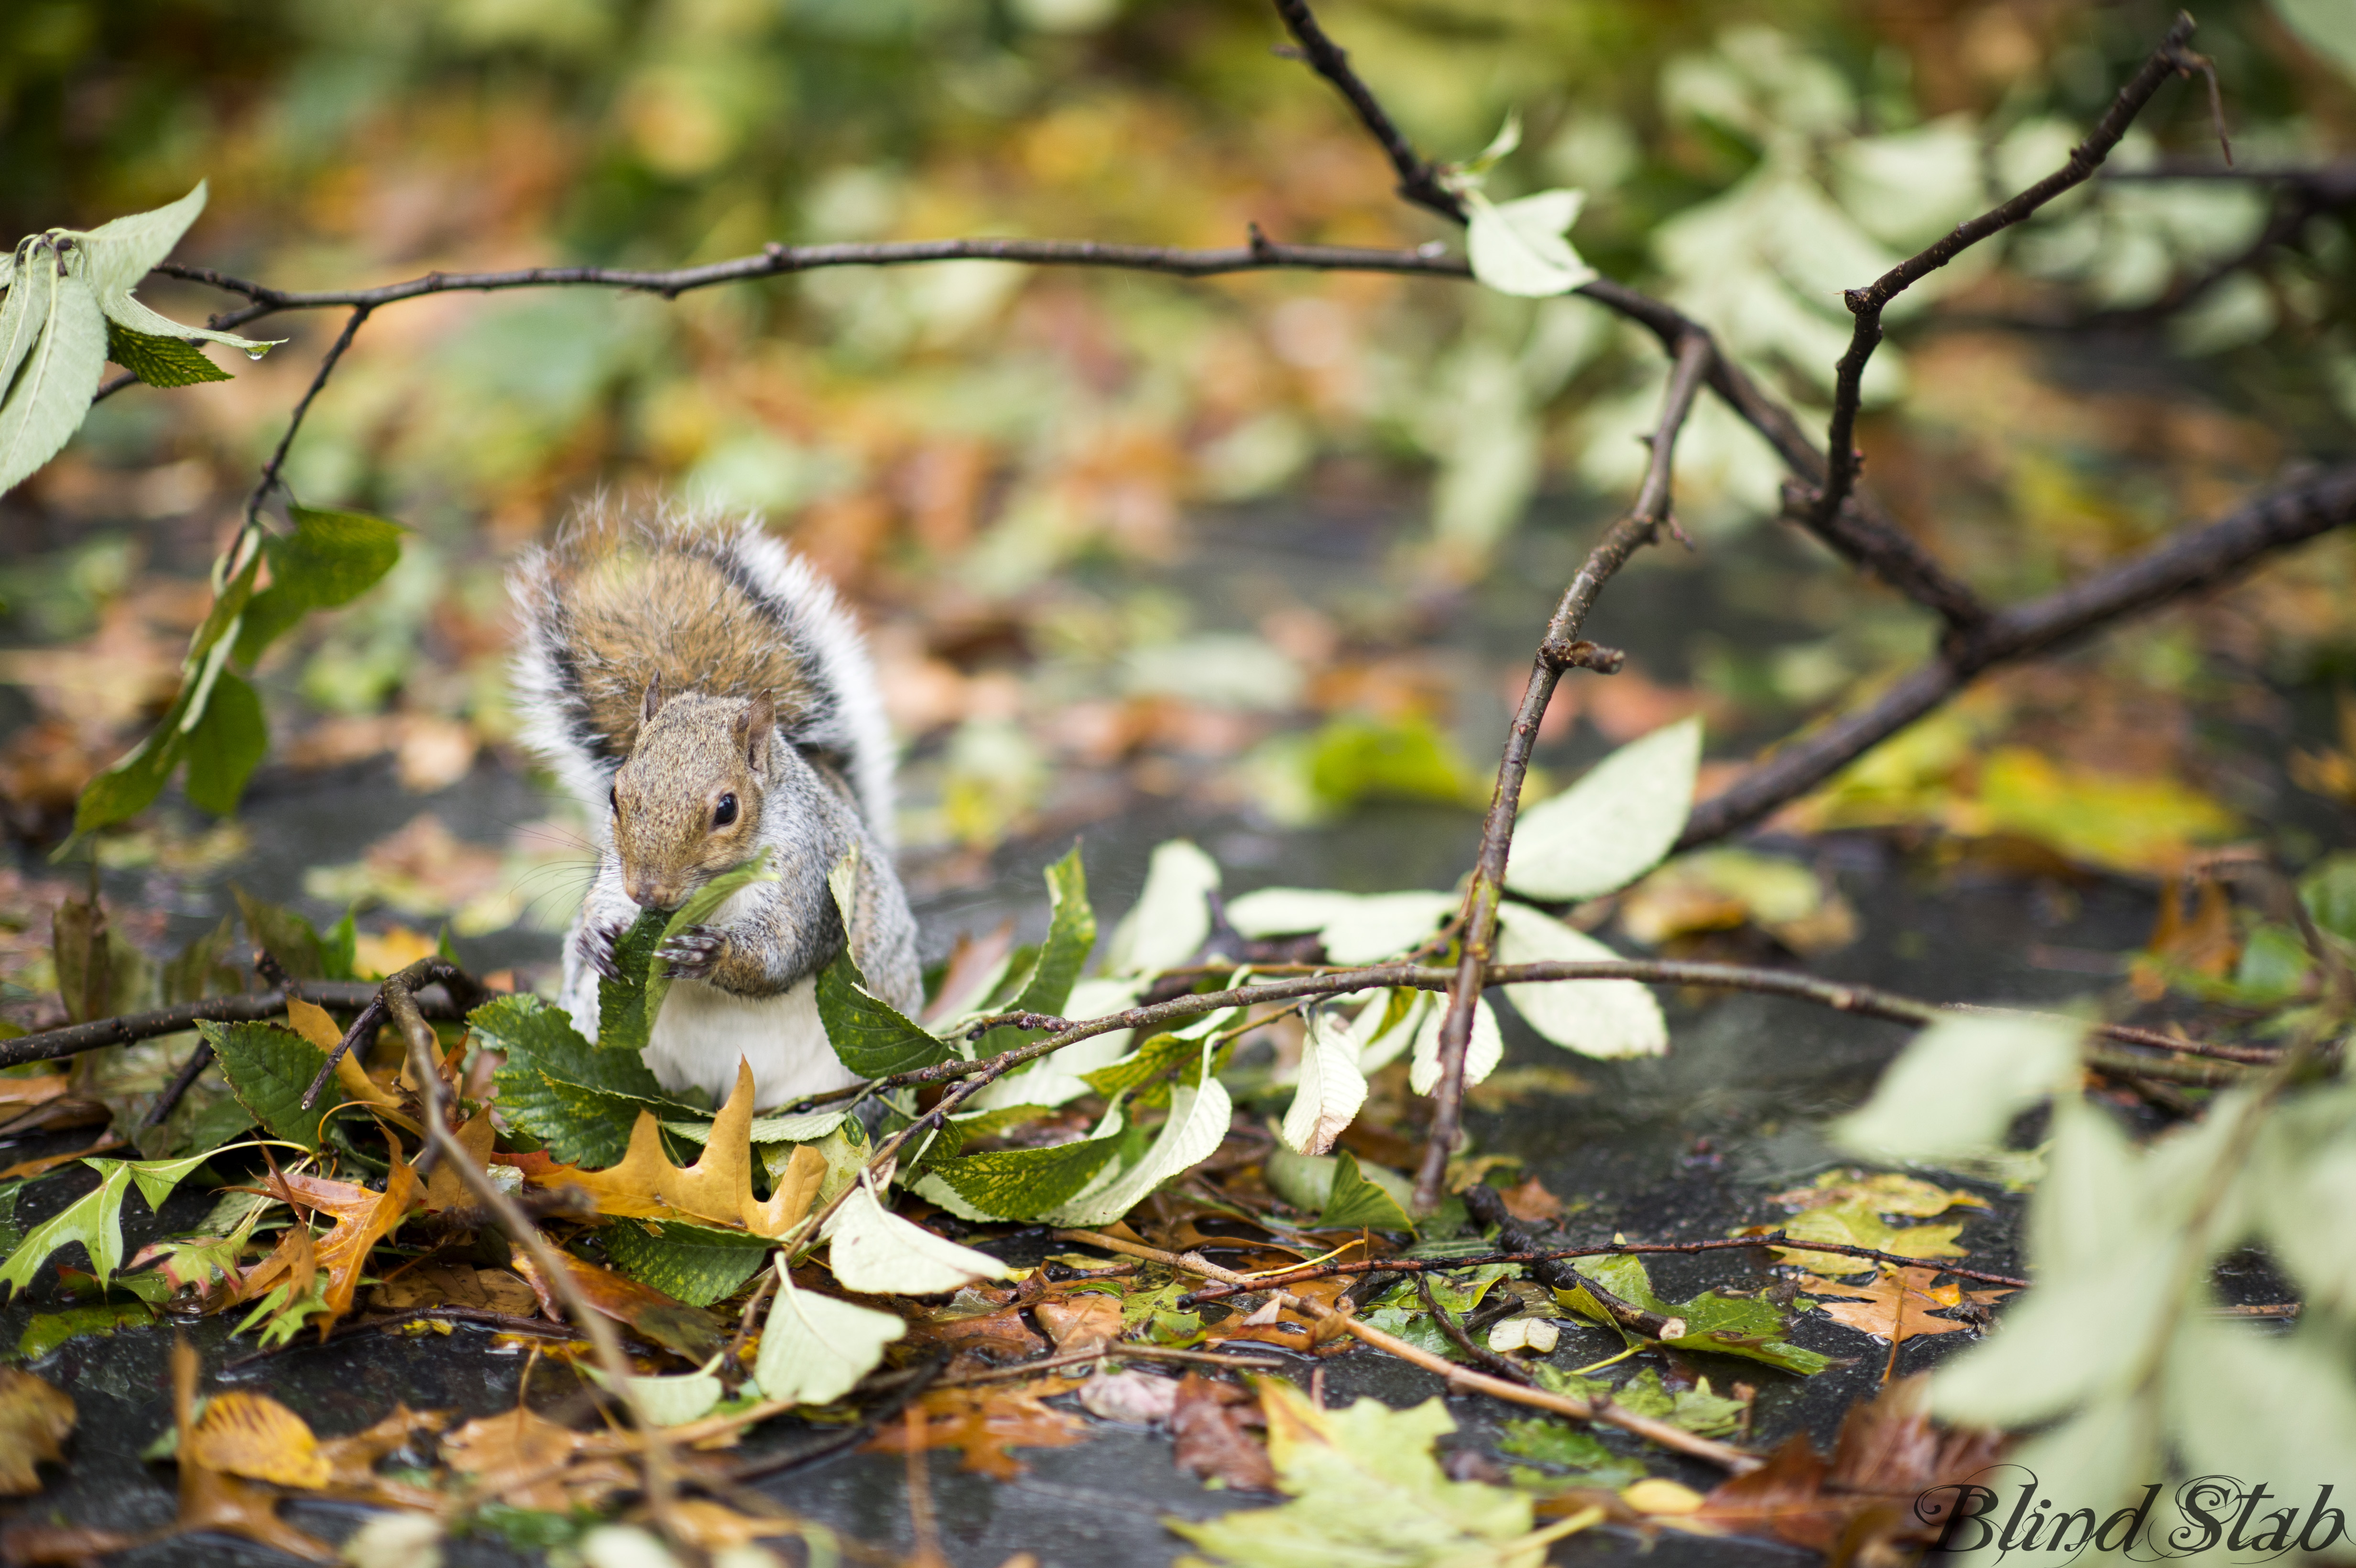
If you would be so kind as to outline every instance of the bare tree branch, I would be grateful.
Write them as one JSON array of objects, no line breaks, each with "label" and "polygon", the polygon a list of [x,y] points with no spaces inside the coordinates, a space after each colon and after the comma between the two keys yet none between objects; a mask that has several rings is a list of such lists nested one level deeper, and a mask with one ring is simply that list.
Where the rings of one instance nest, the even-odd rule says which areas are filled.
[{"label": "bare tree branch", "polygon": [[313,379],[291,414],[288,425],[262,469],[246,507],[246,526],[254,527],[271,491],[278,485],[286,458],[310,409],[375,306],[368,303],[356,305],[343,328],[326,353]]},{"label": "bare tree branch", "polygon": [[2094,129],[2072,152],[2063,167],[1990,210],[1965,222],[1928,248],[1897,265],[1867,288],[1846,291],[1843,299],[1855,319],[1851,342],[1837,367],[1836,395],[1828,432],[1829,472],[1811,507],[1812,515],[1826,519],[1837,517],[1855,489],[1863,459],[1855,445],[1855,429],[1862,400],[1861,383],[1866,365],[1883,336],[1882,316],[1888,305],[1905,291],[1978,241],[2026,219],[2051,200],[2091,177],[2158,89],[2169,77],[2192,72],[2205,63],[2183,48],[2195,24],[2181,11],[2161,42],[2121,91]]},{"label": "bare tree branch", "polygon": [[1442,166],[1420,157],[1371,90],[1348,64],[1346,52],[1328,37],[1304,0],[1273,0],[1277,12],[1300,46],[1301,57],[1319,74],[1344,94],[1363,124],[1382,147],[1398,175],[1398,193],[1408,200],[1462,225],[1468,213],[1459,197],[1441,182]]},{"label": "bare tree branch", "polygon": [[[200,1021],[234,1022],[262,1020],[284,1016],[290,995],[334,1010],[354,1010],[366,1007],[376,996],[379,988],[372,983],[308,981],[294,989],[276,988],[257,994],[215,997],[145,1013],[94,1020],[0,1041],[0,1068],[61,1058],[92,1050],[186,1031]],[[455,1005],[442,1001],[420,1003],[432,1016],[448,1018],[461,1016]]]},{"label": "bare tree branch", "polygon": [[2209,526],[2173,536],[2143,555],[1999,613],[1856,709],[1782,744],[1724,791],[1697,807],[1676,848],[1678,853],[1723,837],[1809,791],[1874,745],[1938,707],[1974,678],[1996,666],[2043,653],[2113,621],[2184,594],[2224,583],[2271,552],[2356,521],[2356,464],[2343,465],[2279,486]]}]

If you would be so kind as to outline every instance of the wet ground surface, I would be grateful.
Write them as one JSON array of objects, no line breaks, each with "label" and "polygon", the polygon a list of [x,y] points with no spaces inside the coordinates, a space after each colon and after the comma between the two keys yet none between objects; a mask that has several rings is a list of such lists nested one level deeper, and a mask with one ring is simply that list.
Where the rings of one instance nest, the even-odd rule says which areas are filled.
[{"label": "wet ground surface", "polygon": [[[1508,1065],[1572,1066],[1585,1091],[1531,1096],[1468,1118],[1477,1151],[1516,1156],[1571,1208],[1561,1227],[1570,1241],[1705,1239],[1782,1215],[1765,1198],[1837,1163],[1820,1134],[1826,1117],[1858,1102],[1905,1037],[1899,1028],[1769,998],[1672,997],[1672,1052],[1663,1060],[1601,1063],[1566,1057],[1507,1019]],[[2142,945],[2154,916],[2148,891],[2097,878],[2060,884],[1932,869],[1880,839],[1849,837],[1778,848],[1825,868],[1858,910],[1859,939],[1814,965],[1819,972],[1938,999],[2061,1003],[2115,984],[2115,955]],[[930,1463],[947,1547],[955,1563],[986,1568],[1022,1550],[1050,1564],[1163,1564],[1183,1549],[1160,1523],[1263,1502],[1205,1488],[1177,1473],[1166,1435],[1100,1424],[1092,1439],[1070,1449],[1024,1451],[1027,1475],[1009,1484],[963,1473],[946,1453]],[[1451,885],[1470,860],[1478,826],[1470,812],[1442,807],[1377,806],[1329,828],[1289,832],[1164,799],[1087,829],[1090,888],[1106,929],[1134,897],[1152,845],[1180,833],[1197,838],[1229,869],[1229,892],[1274,882],[1369,891]],[[174,910],[174,942],[220,918],[230,877],[263,897],[296,899],[305,867],[345,860],[429,805],[461,837],[491,843],[545,812],[545,799],[522,777],[486,763],[464,784],[421,802],[376,767],[303,779],[265,773],[247,805],[255,850],[207,888],[190,888],[133,871],[108,876],[111,899]],[[133,1531],[165,1524],[173,1513],[172,1470],[137,1456],[169,1424],[166,1328],[73,1340],[32,1369],[71,1392],[80,1412],[70,1469],[27,1513]],[[402,1402],[468,1418],[512,1407],[528,1359],[471,1328],[417,1339],[363,1337],[278,1355],[235,1377],[285,1402],[326,1436],[359,1430]],[[1753,1442],[1771,1446],[1800,1428],[1828,1444],[1846,1409],[1881,1382],[1886,1348],[1816,1316],[1794,1328],[1797,1342],[1851,1361],[1807,1380],[1737,1360],[1697,1371],[1759,1387]],[[760,1484],[776,1500],[884,1550],[905,1549],[910,1528],[899,1455],[847,1454]],[[927,950],[1012,916],[1028,932],[1044,925],[1038,870],[1068,839],[1011,845],[981,879],[923,901]],[[1593,630],[1636,646],[1661,679],[1680,678],[1684,624],[1701,603],[1692,574],[1676,569],[1633,575]],[[1530,570],[1482,599],[1462,640],[1483,657],[1525,645],[1571,547],[1541,534]],[[1771,1543],[1665,1537],[1653,1543],[1603,1529],[1557,1544],[1557,1563],[1637,1559],[1664,1567],[1800,1560]],[[1225,569],[1347,589],[1364,557],[1251,537],[1238,526]],[[1327,1361],[1329,1402],[1369,1394],[1401,1406],[1440,1391],[1430,1375],[1363,1349]],[[1655,1280],[1670,1300],[1718,1283],[1751,1289],[1768,1282],[1752,1253],[1658,1259]],[[2015,1204],[1986,1186],[1996,1205],[1961,1236],[1977,1266],[2011,1269]],[[182,1539],[132,1552],[124,1563],[207,1564],[267,1560],[257,1547]],[[519,931],[464,944],[478,969],[547,963],[555,939]],[[1459,1445],[1483,1445],[1513,1411],[1482,1397],[1451,1398]],[[167,1203],[161,1228],[131,1199],[126,1253],[156,1230],[193,1223],[210,1195],[187,1191]],[[29,1189],[18,1221],[41,1221],[88,1185],[73,1175]],[[331,1540],[357,1525],[354,1510],[292,1503],[287,1517]],[[55,1307],[47,1281],[0,1313],[0,1344],[13,1344],[29,1315]],[[1568,1329],[1556,1360],[1578,1367],[1619,1348],[1596,1330]],[[1910,1341],[1895,1370],[1915,1371],[1969,1342],[1956,1333]],[[450,1563],[491,1564],[527,1560],[494,1538],[453,1541]],[[211,1370],[241,1355],[213,1318],[189,1330]],[[1717,1477],[1704,1466],[1651,1453],[1651,1467],[1706,1489]],[[543,1367],[533,1378],[534,1403],[567,1396],[571,1374]],[[787,1419],[751,1437],[748,1451],[802,1441],[804,1428]],[[1590,735],[1554,760],[1571,766],[1601,748]]]}]

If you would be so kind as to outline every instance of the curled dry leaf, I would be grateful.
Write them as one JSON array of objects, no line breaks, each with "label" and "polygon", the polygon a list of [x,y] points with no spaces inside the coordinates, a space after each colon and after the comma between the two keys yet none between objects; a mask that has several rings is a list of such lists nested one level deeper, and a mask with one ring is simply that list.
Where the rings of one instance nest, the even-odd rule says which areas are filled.
[{"label": "curled dry leaf", "polygon": [[673,1165],[664,1154],[660,1126],[652,1112],[640,1110],[622,1161],[596,1172],[552,1163],[530,1173],[534,1185],[579,1187],[587,1192],[602,1214],[616,1217],[689,1219],[770,1237],[781,1236],[808,1215],[825,1173],[825,1158],[811,1146],[798,1146],[784,1170],[776,1175],[771,1198],[763,1202],[753,1198],[751,1132],[755,1093],[750,1068],[741,1061],[735,1088],[712,1125],[709,1139],[696,1163],[683,1169]]},{"label": "curled dry leaf", "polygon": [[1177,1380],[1137,1371],[1127,1371],[1116,1373],[1099,1371],[1089,1377],[1078,1391],[1079,1402],[1089,1413],[1103,1419],[1142,1424],[1169,1420],[1174,1411],[1179,1387]]},{"label": "curled dry leaf", "polygon": [[930,1390],[895,1421],[883,1428],[867,1446],[872,1450],[904,1454],[909,1446],[912,1423],[922,1422],[922,1446],[927,1449],[956,1447],[963,1452],[962,1468],[1007,1481],[1023,1474],[1025,1467],[1012,1454],[1015,1447],[1060,1447],[1084,1441],[1089,1429],[1076,1417],[1042,1403],[1043,1396],[1062,1392],[1066,1385],[1055,1379],[1011,1385],[996,1383]]},{"label": "curled dry leaf", "polygon": [[1033,1311],[1038,1322],[1046,1329],[1058,1351],[1076,1351],[1104,1348],[1120,1336],[1123,1314],[1119,1297],[1101,1292],[1089,1292],[1041,1301]]},{"label": "curled dry leaf", "polygon": [[37,1376],[14,1368],[0,1368],[0,1495],[29,1496],[42,1489],[36,1467],[38,1461],[62,1462],[62,1444],[74,1429],[77,1413],[71,1397]]},{"label": "curled dry leaf", "polygon": [[481,1268],[462,1264],[432,1264],[406,1271],[370,1292],[369,1304],[375,1310],[398,1312],[448,1304],[518,1317],[530,1317],[536,1306],[536,1296],[530,1284],[515,1274],[504,1269]]},{"label": "curled dry leaf", "polygon": [[508,1413],[470,1422],[443,1438],[442,1456],[452,1471],[470,1477],[483,1493],[518,1508],[562,1513],[578,1507],[594,1507],[616,1491],[637,1482],[632,1470],[614,1454],[617,1438],[605,1433],[576,1433],[520,1406]]},{"label": "curled dry leaf", "polygon": [[[377,1083],[367,1073],[357,1049],[336,1059],[334,1100],[368,1106],[415,1135],[420,1129],[410,1113],[414,1107],[395,1092]],[[340,1043],[343,1031],[325,1009],[297,997],[288,1001],[287,1024],[324,1054],[333,1055]]]},{"label": "curled dry leaf", "polygon": [[1265,1446],[1244,1432],[1245,1420],[1258,1413],[1251,1396],[1236,1385],[1190,1372],[1179,1382],[1169,1424],[1175,1441],[1175,1463],[1180,1469],[1202,1480],[1238,1489],[1275,1491],[1275,1473]]},{"label": "curled dry leaf", "polygon": [[[725,1337],[720,1321],[707,1311],[685,1305],[661,1292],[587,1262],[565,1254],[564,1261],[575,1285],[594,1309],[626,1324],[645,1338],[677,1351],[692,1360],[702,1361],[720,1348]],[[543,1312],[553,1320],[563,1317],[557,1296],[529,1255],[519,1251],[511,1262],[535,1293]]]}]

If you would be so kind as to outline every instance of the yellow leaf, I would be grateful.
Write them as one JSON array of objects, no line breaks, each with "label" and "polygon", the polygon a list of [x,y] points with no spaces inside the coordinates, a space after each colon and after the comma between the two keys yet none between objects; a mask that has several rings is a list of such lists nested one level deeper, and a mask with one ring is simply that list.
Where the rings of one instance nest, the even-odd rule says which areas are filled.
[{"label": "yellow leaf", "polygon": [[192,1435],[194,1461],[209,1469],[290,1487],[316,1489],[327,1484],[332,1467],[311,1429],[290,1409],[265,1395],[241,1391],[230,1391],[215,1395],[207,1405]]},{"label": "yellow leaf", "polygon": [[[397,1113],[402,1108],[399,1095],[370,1079],[357,1057],[357,1049],[337,1060],[335,1078],[344,1100]],[[332,1054],[340,1042],[343,1032],[326,1010],[299,997],[288,1001],[287,1020],[291,1028],[325,1053]],[[405,1115],[397,1118],[412,1131],[417,1130]]]},{"label": "yellow leaf", "polygon": [[641,1110],[622,1162],[603,1170],[588,1171],[567,1166],[552,1166],[534,1178],[541,1185],[573,1185],[588,1192],[601,1213],[613,1217],[689,1218],[706,1223],[740,1228],[763,1236],[780,1236],[808,1215],[826,1170],[826,1160],[811,1146],[799,1146],[776,1179],[772,1197],[765,1203],[753,1198],[750,1132],[755,1091],[750,1067],[741,1061],[735,1088],[712,1124],[710,1137],[699,1160],[681,1170],[664,1155],[659,1125],[652,1113]]}]

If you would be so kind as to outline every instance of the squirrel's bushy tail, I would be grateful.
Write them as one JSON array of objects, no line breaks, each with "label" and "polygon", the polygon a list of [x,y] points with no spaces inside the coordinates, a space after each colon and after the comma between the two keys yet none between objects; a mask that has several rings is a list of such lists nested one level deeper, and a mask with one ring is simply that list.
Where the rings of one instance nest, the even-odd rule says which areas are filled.
[{"label": "squirrel's bushy tail", "polygon": [[522,628],[513,675],[524,739],[592,812],[603,812],[614,773],[632,750],[647,684],[659,679],[666,694],[773,695],[783,738],[838,771],[853,790],[869,832],[887,847],[891,841],[893,753],[875,677],[860,633],[830,584],[752,519],[668,507],[636,516],[598,501],[584,507],[561,528],[553,543],[525,552],[509,578]]}]

